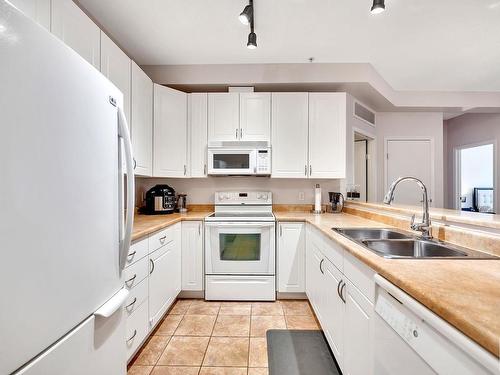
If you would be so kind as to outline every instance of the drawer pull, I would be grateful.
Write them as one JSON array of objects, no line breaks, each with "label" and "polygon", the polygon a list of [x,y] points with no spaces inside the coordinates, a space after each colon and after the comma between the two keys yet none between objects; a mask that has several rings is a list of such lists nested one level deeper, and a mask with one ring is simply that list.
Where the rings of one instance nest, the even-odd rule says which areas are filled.
[{"label": "drawer pull", "polygon": [[319,267],[322,274],[324,274],[324,272],[322,268],[322,265],[324,261],[324,260],[323,258],[320,262]]},{"label": "drawer pull", "polygon": [[134,339],[137,334],[137,330],[135,329],[134,328],[134,332],[132,336],[128,339],[127,338],[127,342],[128,342]]},{"label": "drawer pull", "polygon": [[166,235],[160,238],[159,239],[160,243],[163,244],[164,244],[164,243],[166,239]]},{"label": "drawer pull", "polygon": [[151,259],[150,258],[151,267],[150,274],[152,274],[155,268],[155,265],[153,260]]},{"label": "drawer pull", "polygon": [[342,285],[340,288],[340,297],[341,299],[344,303],[345,305],[346,301],[346,300],[344,296],[343,297],[343,292],[346,285],[346,284],[344,281]]},{"label": "drawer pull", "polygon": [[128,256],[128,258],[132,258],[136,253],[138,251],[135,251],[131,252]]},{"label": "drawer pull", "polygon": [[137,297],[134,297],[134,300],[129,304],[124,307],[127,309],[135,304],[137,300]]},{"label": "drawer pull", "polygon": [[137,276],[135,273],[134,276],[129,279],[125,281],[125,285],[126,284],[132,283],[136,278]]}]

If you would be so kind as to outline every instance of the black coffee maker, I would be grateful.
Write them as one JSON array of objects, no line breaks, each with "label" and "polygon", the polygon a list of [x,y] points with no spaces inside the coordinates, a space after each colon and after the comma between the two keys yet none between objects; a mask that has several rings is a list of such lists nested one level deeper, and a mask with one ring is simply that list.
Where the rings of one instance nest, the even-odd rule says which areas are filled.
[{"label": "black coffee maker", "polygon": [[146,205],[144,209],[144,213],[152,215],[155,214],[169,214],[173,213],[176,205],[175,190],[169,186],[164,184],[160,184],[153,187],[146,192]]},{"label": "black coffee maker", "polygon": [[342,193],[338,192],[329,192],[329,200],[330,204],[327,207],[327,212],[336,213],[341,213],[343,209],[344,205],[344,197]]}]

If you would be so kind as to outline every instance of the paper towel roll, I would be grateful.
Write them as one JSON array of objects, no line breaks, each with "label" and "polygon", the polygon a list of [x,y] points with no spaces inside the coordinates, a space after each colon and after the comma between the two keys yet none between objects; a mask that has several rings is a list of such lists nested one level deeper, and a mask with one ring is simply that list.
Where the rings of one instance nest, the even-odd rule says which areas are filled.
[{"label": "paper towel roll", "polygon": [[319,184],[316,184],[315,191],[315,198],[314,209],[315,213],[321,213],[321,189]]}]

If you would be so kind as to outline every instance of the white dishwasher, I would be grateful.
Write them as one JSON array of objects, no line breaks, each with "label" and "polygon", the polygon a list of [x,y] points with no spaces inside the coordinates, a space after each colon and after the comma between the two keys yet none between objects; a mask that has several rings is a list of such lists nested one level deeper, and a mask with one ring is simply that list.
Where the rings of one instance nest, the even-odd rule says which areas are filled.
[{"label": "white dishwasher", "polygon": [[379,275],[375,275],[375,280],[377,287],[374,320],[374,375],[419,375],[436,374],[469,375],[500,374],[500,363],[498,359],[425,307],[388,281]]}]

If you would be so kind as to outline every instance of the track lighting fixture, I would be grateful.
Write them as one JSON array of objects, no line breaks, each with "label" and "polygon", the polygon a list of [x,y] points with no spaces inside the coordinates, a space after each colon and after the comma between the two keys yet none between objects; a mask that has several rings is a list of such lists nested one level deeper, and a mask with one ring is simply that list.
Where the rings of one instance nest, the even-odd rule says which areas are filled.
[{"label": "track lighting fixture", "polygon": [[374,14],[378,14],[383,12],[384,10],[385,12],[385,4],[384,0],[373,0],[373,4],[371,8],[371,13]]},{"label": "track lighting fixture", "polygon": [[249,3],[244,9],[239,16],[239,20],[245,25],[250,25],[250,33],[248,36],[247,48],[253,49],[257,48],[257,37],[254,31],[254,15],[253,0],[249,0]]},{"label": "track lighting fixture", "polygon": [[245,7],[244,9],[239,16],[239,19],[241,23],[245,25],[249,25],[253,16],[253,5],[250,4],[246,6]]}]

